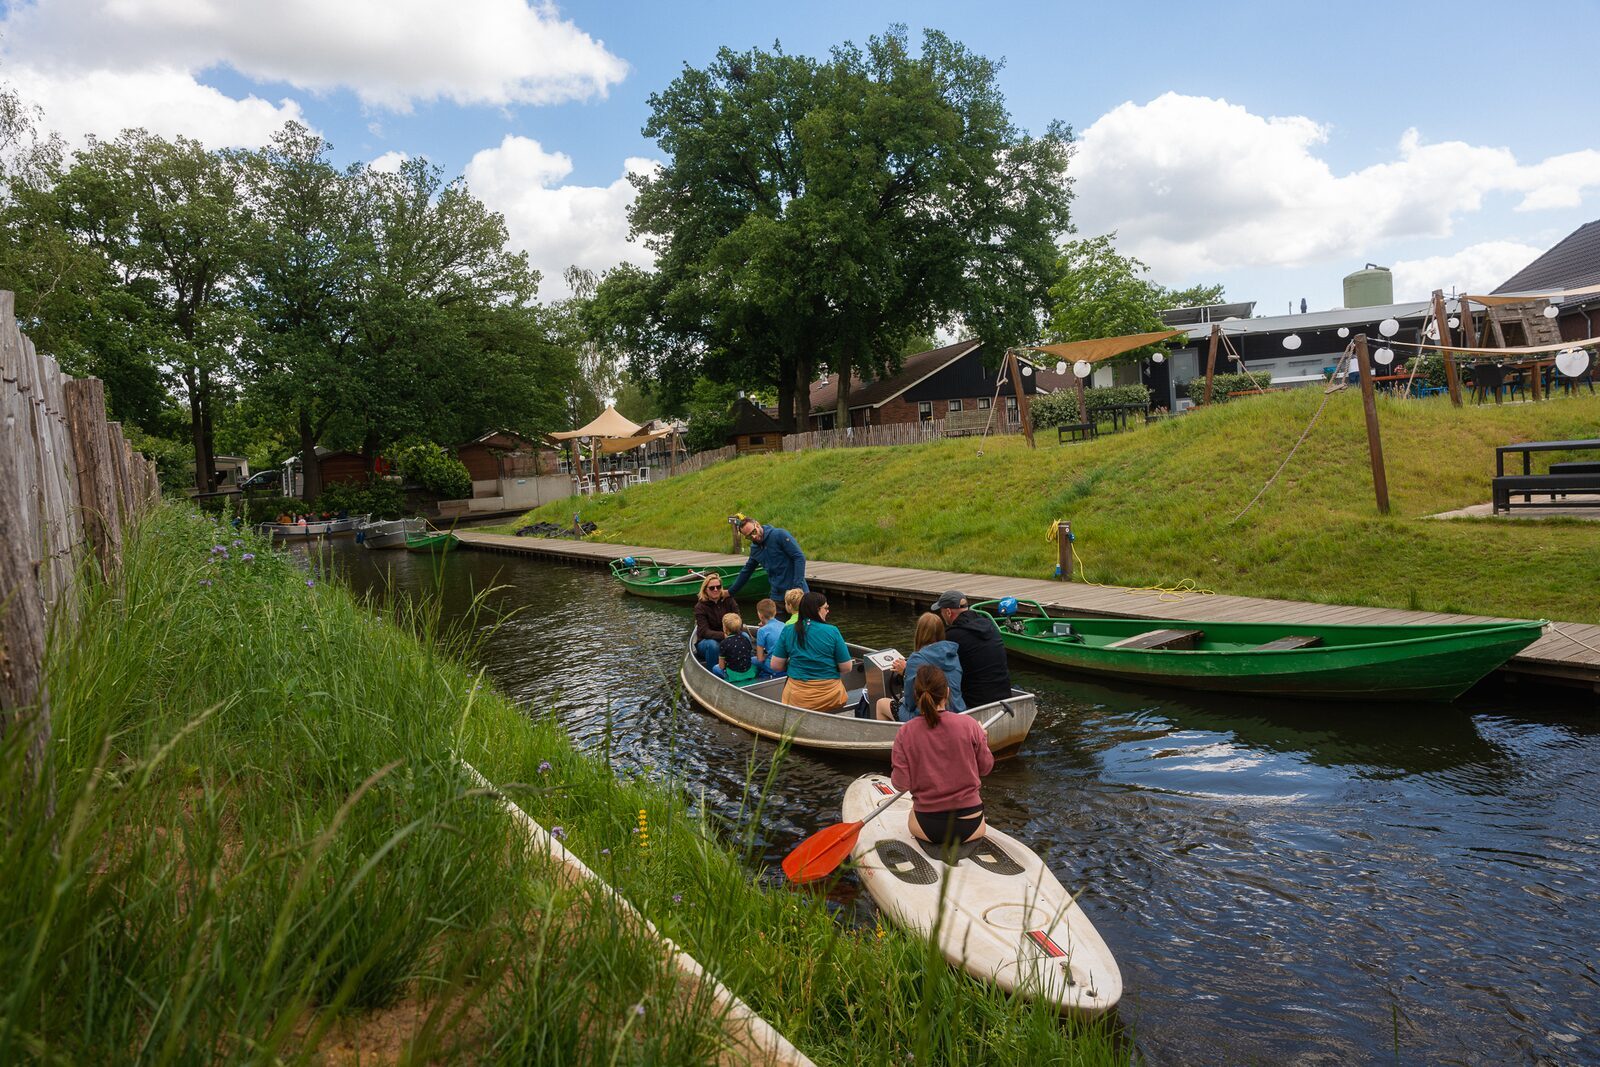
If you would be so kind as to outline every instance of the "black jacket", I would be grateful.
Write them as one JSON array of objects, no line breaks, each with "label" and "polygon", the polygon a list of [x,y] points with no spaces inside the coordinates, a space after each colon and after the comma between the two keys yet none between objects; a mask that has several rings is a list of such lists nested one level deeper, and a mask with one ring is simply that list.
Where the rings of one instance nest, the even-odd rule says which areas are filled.
[{"label": "black jacket", "polygon": [[969,709],[1011,697],[1011,685],[1005,648],[999,631],[988,617],[969,610],[963,612],[946,629],[946,638],[956,644],[962,671],[962,695]]}]

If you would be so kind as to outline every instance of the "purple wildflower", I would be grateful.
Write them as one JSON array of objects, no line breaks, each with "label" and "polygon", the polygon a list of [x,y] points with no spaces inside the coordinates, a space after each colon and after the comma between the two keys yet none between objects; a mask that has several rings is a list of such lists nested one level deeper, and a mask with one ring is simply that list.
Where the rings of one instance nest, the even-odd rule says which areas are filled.
[{"label": "purple wildflower", "polygon": [[209,587],[213,584],[211,580],[207,579],[201,579],[198,584],[203,587]]},{"label": "purple wildflower", "polygon": [[227,550],[225,546],[220,544],[215,544],[211,550],[212,555],[226,554]]},{"label": "purple wildflower", "polygon": [[645,1005],[641,1002],[634,1005],[634,1014],[639,1017],[643,1017],[646,1012]]},{"label": "purple wildflower", "polygon": [[314,579],[307,578],[305,583],[308,588],[314,587],[315,583]]},{"label": "purple wildflower", "polygon": [[242,554],[241,559],[244,562],[251,562],[256,558],[254,553],[245,552],[247,553]]},{"label": "purple wildflower", "polygon": [[537,768],[538,773],[542,775],[548,774],[552,769],[551,763],[547,761],[541,761]]},{"label": "purple wildflower", "polygon": [[566,836],[563,826],[557,825],[551,829],[551,836],[558,840],[564,840]]},{"label": "purple wildflower", "polygon": [[675,893],[672,897],[672,902],[675,904],[681,904],[683,899],[681,894]]},{"label": "purple wildflower", "polygon": [[604,856],[608,856],[611,854],[611,850],[608,848],[604,848],[600,851],[600,855]]},{"label": "purple wildflower", "polygon": [[232,540],[232,545],[235,547],[240,547],[244,545],[243,539],[236,539],[238,538]]}]

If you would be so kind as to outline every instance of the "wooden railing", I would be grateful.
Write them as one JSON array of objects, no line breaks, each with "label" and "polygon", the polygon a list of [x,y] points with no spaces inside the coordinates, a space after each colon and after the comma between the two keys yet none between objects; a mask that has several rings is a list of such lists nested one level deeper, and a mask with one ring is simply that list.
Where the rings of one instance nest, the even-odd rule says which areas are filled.
[{"label": "wooden railing", "polygon": [[137,516],[160,499],[155,464],[130,448],[119,423],[107,421],[103,385],[97,378],[66,378],[53,358],[39,353],[17,325],[12,292],[0,291],[0,736],[20,726],[34,725],[29,755],[36,767],[49,737],[48,697],[41,682],[47,632],[71,621],[77,607],[72,584],[90,561],[108,581],[120,575],[124,535]]}]

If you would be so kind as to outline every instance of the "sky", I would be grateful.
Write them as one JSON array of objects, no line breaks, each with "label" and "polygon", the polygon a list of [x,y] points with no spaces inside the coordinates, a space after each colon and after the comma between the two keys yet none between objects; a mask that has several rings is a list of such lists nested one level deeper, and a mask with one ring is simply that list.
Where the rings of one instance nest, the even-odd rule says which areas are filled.
[{"label": "sky", "polygon": [[289,118],[323,133],[341,164],[427,157],[505,216],[511,236],[543,273],[542,298],[566,296],[561,273],[571,263],[600,271],[625,260],[648,266],[649,252],[628,239],[629,172],[648,171],[663,155],[642,132],[652,94],[726,45],[815,55],[905,22],[914,38],[933,27],[1005,65],[999,79],[1015,124],[1035,133],[1057,119],[1074,128],[1074,218],[1079,236],[1116,232],[1118,249],[1147,263],[1153,279],[1168,286],[1223,282],[1230,300],[1257,300],[1257,315],[1341,306],[1341,277],[1371,262],[1393,268],[1397,299],[1424,299],[1433,288],[1487,291],[1600,211],[1600,133],[1587,117],[1594,84],[1587,46],[1600,0],[1532,10],[1508,26],[1503,5],[1184,3],[831,2],[788,4],[614,0],[560,5],[504,0],[41,0],[0,4],[0,78],[44,110],[44,122],[74,145],[133,125],[222,147],[261,145]]}]

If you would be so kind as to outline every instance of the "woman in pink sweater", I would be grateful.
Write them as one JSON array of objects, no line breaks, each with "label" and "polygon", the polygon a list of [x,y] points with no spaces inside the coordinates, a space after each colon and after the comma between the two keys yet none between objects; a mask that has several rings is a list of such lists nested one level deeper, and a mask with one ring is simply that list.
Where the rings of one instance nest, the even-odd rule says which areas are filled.
[{"label": "woman in pink sweater", "polygon": [[949,686],[943,669],[929,663],[918,669],[913,686],[918,716],[900,726],[892,750],[892,782],[895,787],[912,793],[914,814],[908,823],[914,836],[937,844],[959,844],[983,837],[986,832],[979,779],[990,772],[995,764],[983,727],[969,716],[948,711]]}]

